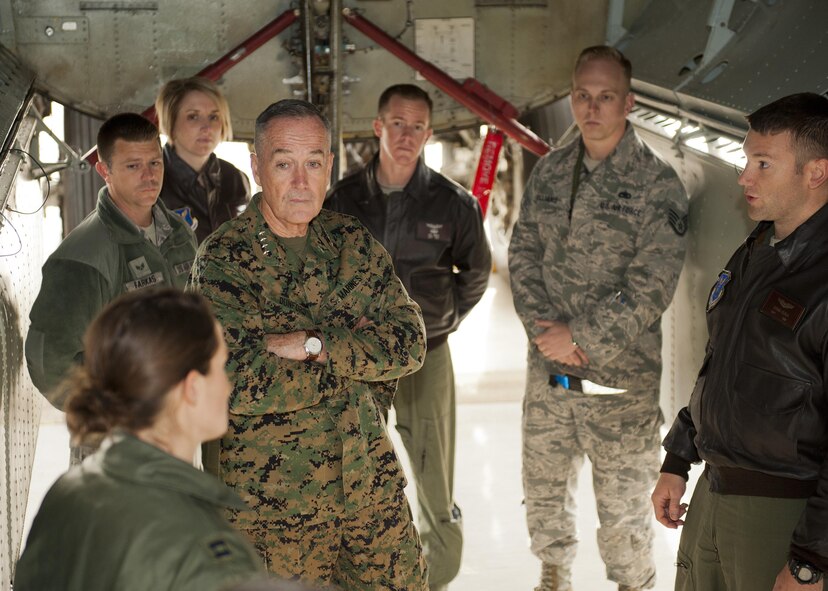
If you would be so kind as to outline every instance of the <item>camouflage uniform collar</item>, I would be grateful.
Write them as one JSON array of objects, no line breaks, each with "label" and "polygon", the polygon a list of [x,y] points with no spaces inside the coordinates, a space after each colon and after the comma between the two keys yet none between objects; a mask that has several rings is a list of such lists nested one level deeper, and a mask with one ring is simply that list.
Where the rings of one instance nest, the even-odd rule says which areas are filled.
[{"label": "camouflage uniform collar", "polygon": [[242,500],[230,489],[208,474],[150,444],[122,431],[117,431],[104,441],[99,451],[83,464],[84,470],[98,468],[104,473],[119,479],[150,488],[169,490],[194,497],[216,506],[242,509],[246,507]]},{"label": "camouflage uniform collar", "polygon": [[[260,192],[253,196],[248,207],[240,217],[246,217],[251,225],[254,247],[258,255],[270,264],[285,266],[288,260],[287,253],[275,234],[268,225],[261,210],[262,193]],[[309,223],[308,252],[313,252],[318,258],[327,259],[332,259],[337,257],[339,253],[338,247],[319,218],[327,211],[323,210]]]},{"label": "camouflage uniform collar", "polygon": [[[417,199],[428,195],[428,188],[431,177],[431,171],[425,164],[423,157],[421,156],[418,161],[414,172],[403,190],[404,194],[412,198]],[[377,153],[363,170],[363,182],[368,194],[372,196],[382,195],[382,191],[376,177],[376,168],[379,164],[379,153]]]},{"label": "camouflage uniform collar", "polygon": [[[610,152],[592,172],[595,172],[608,165],[615,167],[617,163],[626,163],[629,165],[634,165],[636,153],[643,148],[641,141],[631,124],[627,120],[625,132],[611,153]],[[581,135],[579,133],[575,139],[564,147],[577,156],[579,147],[583,142]]]},{"label": "camouflage uniform collar", "polygon": [[[107,187],[103,187],[98,194],[97,212],[109,230],[113,241],[120,243],[136,243],[146,239],[137,225],[120,210],[111,198]],[[156,225],[157,239],[159,245],[172,234],[173,230],[168,218],[160,204],[157,201],[152,210],[152,215]]]}]

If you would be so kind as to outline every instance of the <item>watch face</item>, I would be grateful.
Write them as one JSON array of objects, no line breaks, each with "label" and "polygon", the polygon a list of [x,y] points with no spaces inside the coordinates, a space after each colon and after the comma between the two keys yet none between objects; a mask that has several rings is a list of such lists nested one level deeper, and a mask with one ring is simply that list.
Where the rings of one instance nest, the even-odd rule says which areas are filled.
[{"label": "watch face", "polygon": [[807,566],[801,565],[798,570],[796,577],[799,581],[807,583],[811,581],[814,576],[814,572]]},{"label": "watch face", "polygon": [[307,339],[304,346],[309,355],[319,355],[322,350],[322,342],[318,337],[312,336]]}]

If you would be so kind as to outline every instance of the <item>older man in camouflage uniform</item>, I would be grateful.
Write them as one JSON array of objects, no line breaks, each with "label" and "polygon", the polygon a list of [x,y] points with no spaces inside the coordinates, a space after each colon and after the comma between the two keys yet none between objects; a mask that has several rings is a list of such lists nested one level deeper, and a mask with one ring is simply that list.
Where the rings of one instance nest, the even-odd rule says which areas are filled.
[{"label": "older man in camouflage uniform", "polygon": [[192,285],[212,301],[216,315],[225,328],[230,354],[228,367],[234,386],[229,433],[221,440],[218,467],[221,478],[245,499],[252,509],[230,517],[251,538],[272,572],[311,583],[332,583],[348,590],[427,590],[425,566],[419,540],[403,490],[405,481],[376,401],[393,395],[393,380],[420,368],[425,354],[424,329],[420,312],[395,275],[389,255],[354,218],[321,210],[332,167],[330,125],[314,106],[302,101],[288,100],[271,105],[257,118],[253,173],[263,190],[240,217],[228,222],[202,244],[193,270]]},{"label": "older man in camouflage uniform", "polygon": [[577,61],[573,75],[572,108],[581,138],[545,156],[536,166],[529,180],[509,248],[509,262],[515,306],[530,339],[523,423],[523,478],[532,551],[543,561],[540,591],[571,590],[570,571],[577,544],[574,494],[584,453],[591,459],[599,519],[598,544],[610,580],[618,582],[620,591],[652,588],[655,577],[648,498],[656,477],[661,414],[659,403],[661,337],[660,318],[671,299],[683,263],[688,200],[674,171],[641,142],[626,119],[633,105],[629,61],[615,49],[602,46],[585,49]]}]

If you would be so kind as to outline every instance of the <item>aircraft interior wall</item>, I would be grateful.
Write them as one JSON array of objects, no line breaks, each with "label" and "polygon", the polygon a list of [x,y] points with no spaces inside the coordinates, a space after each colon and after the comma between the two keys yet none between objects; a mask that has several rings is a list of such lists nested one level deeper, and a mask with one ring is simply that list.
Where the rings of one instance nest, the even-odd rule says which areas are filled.
[{"label": "aircraft interior wall", "polygon": [[35,129],[35,119],[26,114],[32,99],[31,88],[34,77],[13,54],[0,47],[0,179],[0,322],[0,517],[0,589],[9,588],[22,530],[40,418],[41,398],[31,383],[25,364],[23,346],[28,327],[28,313],[40,284],[40,266],[42,258],[42,217],[39,213],[43,195],[39,182],[30,180],[20,172]]}]

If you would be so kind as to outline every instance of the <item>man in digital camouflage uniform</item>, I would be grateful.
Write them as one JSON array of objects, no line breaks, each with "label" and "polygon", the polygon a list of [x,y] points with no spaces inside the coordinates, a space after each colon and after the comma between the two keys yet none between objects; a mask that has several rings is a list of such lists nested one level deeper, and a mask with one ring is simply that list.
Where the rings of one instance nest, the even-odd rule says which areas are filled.
[{"label": "man in digital camouflage uniform", "polygon": [[527,185],[508,252],[514,303],[530,340],[523,418],[523,478],[532,551],[544,562],[538,591],[571,590],[570,572],[576,549],[575,488],[584,453],[590,458],[599,519],[598,544],[610,580],[618,582],[620,591],[652,588],[655,578],[648,496],[655,482],[662,417],[659,404],[661,338],[660,317],[670,302],[683,263],[688,201],[676,173],[643,144],[626,120],[635,100],[630,91],[631,64],[615,49],[601,46],[584,49],[574,68],[571,106],[581,137],[539,160]]},{"label": "man in digital camouflage uniform", "polygon": [[403,490],[406,483],[375,399],[390,401],[396,379],[420,368],[425,354],[424,328],[419,308],[408,296],[394,273],[389,255],[353,217],[321,210],[332,167],[330,124],[311,103],[285,99],[268,107],[256,121],[253,176],[263,188],[243,214],[225,224],[201,245],[191,278],[192,286],[209,298],[225,330],[230,353],[228,367],[234,387],[230,403],[230,429],[220,444],[218,475],[244,498],[252,510],[231,515],[232,521],[253,541],[272,573],[314,584],[334,584],[346,590],[425,590],[427,574],[420,543]]}]

